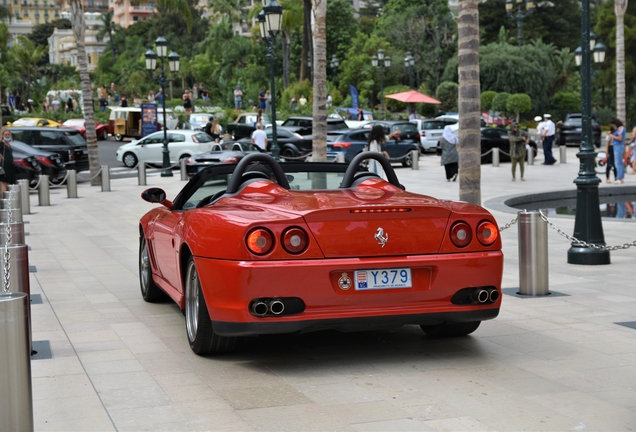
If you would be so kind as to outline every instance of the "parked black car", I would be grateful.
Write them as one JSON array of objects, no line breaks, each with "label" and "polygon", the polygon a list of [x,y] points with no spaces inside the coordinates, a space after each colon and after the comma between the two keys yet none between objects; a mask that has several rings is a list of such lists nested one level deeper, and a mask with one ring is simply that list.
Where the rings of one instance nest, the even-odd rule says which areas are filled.
[{"label": "parked black car", "polygon": [[399,130],[400,132],[399,137],[395,138],[399,141],[404,141],[414,143],[419,147],[420,141],[420,134],[416,124],[406,121],[395,121],[373,120],[363,126],[369,129],[376,125],[381,125],[384,129],[386,136]]},{"label": "parked black car", "polygon": [[[301,127],[293,127],[277,126],[277,142],[280,149],[280,156],[288,158],[298,158],[306,155],[312,152],[312,147],[313,143],[311,134],[304,134],[300,133],[308,130]],[[273,129],[269,127],[265,129],[271,151],[271,146],[273,135]]]},{"label": "parked black car", "polygon": [[69,128],[31,127],[10,127],[14,139],[25,143],[37,149],[49,152],[58,153],[66,164],[67,169],[74,169],[78,172],[88,170],[89,168],[88,151],[86,142],[78,130]]},{"label": "parked black car", "polygon": [[[582,114],[567,114],[564,121],[557,123],[556,138],[555,145],[572,145],[579,146],[581,142]],[[595,147],[599,148],[601,144],[601,128],[596,119],[592,118],[592,124],[593,140]]]},{"label": "parked black car", "polygon": [[[312,130],[313,118],[306,116],[291,116],[281,124],[284,127],[294,127],[296,132],[301,135],[312,135],[313,131]],[[327,118],[327,131],[342,130],[348,129],[346,122],[342,119],[334,118]]]},{"label": "parked black car", "polygon": [[13,149],[13,155],[15,172],[16,176],[16,180],[25,179],[29,180],[29,186],[34,188],[37,184],[41,173],[42,175],[42,169],[36,157],[34,156],[23,153],[16,149]]},{"label": "parked black car", "polygon": [[[354,129],[328,132],[327,139],[327,154],[336,156],[340,153],[344,154],[345,162],[349,163],[358,153],[365,151],[368,145],[368,138],[371,130],[367,128],[362,129]],[[419,143],[412,140],[402,140],[390,139],[382,146],[382,150],[388,152],[391,162],[399,162],[406,166],[412,166],[412,150],[419,150]],[[412,127],[417,127],[413,124],[409,123]]]},{"label": "parked black car", "polygon": [[218,164],[227,163],[238,163],[245,155],[258,152],[263,152],[258,146],[245,140],[234,142],[230,142],[219,144],[214,144],[211,151],[203,153],[196,154],[188,158],[186,166],[186,171],[188,176],[193,176],[206,167]]},{"label": "parked black car", "polygon": [[10,143],[15,154],[17,151],[26,156],[33,156],[41,168],[41,174],[49,175],[49,180],[54,184],[58,184],[62,182],[66,175],[66,167],[59,154],[36,149],[20,141],[15,140]]}]

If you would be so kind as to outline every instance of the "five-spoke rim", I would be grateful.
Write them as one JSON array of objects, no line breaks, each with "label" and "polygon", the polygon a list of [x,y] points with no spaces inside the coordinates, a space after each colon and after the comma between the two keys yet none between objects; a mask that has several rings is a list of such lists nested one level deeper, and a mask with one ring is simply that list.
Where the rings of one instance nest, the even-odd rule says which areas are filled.
[{"label": "five-spoke rim", "polygon": [[185,300],[186,318],[186,324],[188,336],[190,341],[194,341],[197,335],[199,306],[199,282],[195,264],[192,260],[188,266],[186,282],[186,296]]}]

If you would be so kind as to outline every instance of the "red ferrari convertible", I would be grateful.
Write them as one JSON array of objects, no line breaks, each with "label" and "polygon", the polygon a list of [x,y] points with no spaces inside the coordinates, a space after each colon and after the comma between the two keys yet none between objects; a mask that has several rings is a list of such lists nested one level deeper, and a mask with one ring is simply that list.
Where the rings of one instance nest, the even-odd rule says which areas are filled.
[{"label": "red ferrari convertible", "polygon": [[[186,333],[192,350],[198,354],[230,352],[241,336],[312,331],[324,329],[357,330],[418,325],[431,337],[464,336],[476,330],[482,320],[493,319],[499,314],[503,261],[499,231],[492,215],[481,207],[461,202],[446,201],[405,191],[387,159],[378,153],[364,153],[355,157],[349,165],[330,163],[277,163],[271,156],[262,153],[245,156],[237,165],[223,164],[200,171],[171,202],[161,188],[150,188],[141,195],[148,202],[162,204],[141,218],[139,263],[141,291],[145,300],[154,303],[167,295],[185,311]],[[384,168],[388,181],[362,169],[362,161],[375,158]]]}]

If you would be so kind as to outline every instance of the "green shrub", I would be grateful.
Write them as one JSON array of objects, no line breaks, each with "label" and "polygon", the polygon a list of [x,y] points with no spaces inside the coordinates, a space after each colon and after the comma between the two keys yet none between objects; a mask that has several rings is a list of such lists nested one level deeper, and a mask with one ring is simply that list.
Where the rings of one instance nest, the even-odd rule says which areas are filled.
[{"label": "green shrub", "polygon": [[614,112],[612,109],[605,107],[601,108],[600,108],[595,111],[594,115],[599,124],[605,126],[609,126],[611,120],[614,116]]},{"label": "green shrub", "polygon": [[481,105],[481,110],[484,111],[490,111],[492,108],[492,103],[494,98],[497,94],[497,92],[489,90],[482,93],[480,97]]},{"label": "green shrub", "polygon": [[491,109],[498,112],[506,113],[507,109],[507,104],[510,94],[506,92],[500,92],[494,97],[492,101],[492,105]]},{"label": "green shrub", "polygon": [[442,110],[449,112],[458,111],[458,87],[457,83],[447,81],[440,83],[436,90],[436,98],[441,102],[442,102],[441,106]]},{"label": "green shrub", "polygon": [[509,97],[506,104],[506,110],[509,112],[513,112],[516,116],[516,120],[519,121],[519,114],[529,112],[532,108],[532,102],[530,96],[526,94],[520,93],[518,94],[514,94]]},{"label": "green shrub", "polygon": [[566,113],[581,113],[581,97],[578,93],[572,92],[558,92],[552,97],[551,104],[552,108],[558,111],[563,114]]}]

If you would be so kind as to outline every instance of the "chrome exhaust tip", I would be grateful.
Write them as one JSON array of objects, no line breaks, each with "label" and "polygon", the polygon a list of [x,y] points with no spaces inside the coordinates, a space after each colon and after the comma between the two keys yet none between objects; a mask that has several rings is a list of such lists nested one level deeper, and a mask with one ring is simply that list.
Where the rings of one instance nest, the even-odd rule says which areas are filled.
[{"label": "chrome exhaust tip", "polygon": [[272,314],[276,315],[280,315],[284,311],[285,307],[283,302],[279,300],[270,300],[268,304],[269,310]]},{"label": "chrome exhaust tip", "polygon": [[476,303],[483,303],[487,302],[489,298],[489,294],[487,290],[481,289],[474,289],[470,295],[471,300]]},{"label": "chrome exhaust tip", "polygon": [[253,303],[251,309],[253,314],[257,316],[264,316],[267,314],[268,310],[269,309],[267,304],[266,303],[261,301],[258,301]]},{"label": "chrome exhaust tip", "polygon": [[493,289],[489,291],[489,301],[493,303],[494,303],[499,299],[500,295],[498,291],[499,290]]}]

